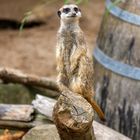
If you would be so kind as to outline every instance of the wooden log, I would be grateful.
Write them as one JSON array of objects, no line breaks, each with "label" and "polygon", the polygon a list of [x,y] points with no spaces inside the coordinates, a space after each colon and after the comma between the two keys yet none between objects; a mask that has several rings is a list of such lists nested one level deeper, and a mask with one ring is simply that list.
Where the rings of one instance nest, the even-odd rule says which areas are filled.
[{"label": "wooden log", "polygon": [[78,94],[71,92],[69,92],[65,91],[67,92],[62,92],[62,94],[59,98],[54,108],[53,119],[54,117],[54,122],[58,130],[58,132],[61,138],[61,140],[95,140],[95,138],[92,126],[93,116],[93,111],[92,107],[83,97]]},{"label": "wooden log", "polygon": [[34,120],[30,121],[31,122],[16,121],[2,120],[0,120],[0,129],[7,129],[16,130],[14,129],[21,130],[28,130],[36,126],[42,125],[45,124],[52,124],[52,121],[48,120],[44,115],[39,114],[35,114],[34,116]]},{"label": "wooden log", "polygon": [[34,109],[33,106],[29,105],[18,105],[0,104],[0,120],[7,120],[18,121],[22,121],[27,122],[32,120],[33,119],[33,115],[32,114],[34,113]]},{"label": "wooden log", "polygon": [[53,108],[56,103],[56,100],[46,97],[40,95],[36,95],[36,99],[32,101],[32,103],[35,109],[40,113],[44,115],[50,120],[52,121],[52,116]]},{"label": "wooden log", "polygon": [[21,71],[13,69],[7,68],[0,68],[0,79],[4,81],[2,82],[9,83],[18,83],[28,85],[37,86],[45,88],[48,88],[54,90],[59,91],[57,84],[52,80],[49,79],[45,77],[41,77],[34,75],[22,73]]},{"label": "wooden log", "polygon": [[36,126],[36,124],[32,122],[28,122],[27,124],[27,122],[13,121],[8,121],[0,120],[0,128],[3,129],[16,129],[27,130]]},{"label": "wooden log", "polygon": [[26,86],[26,87],[30,92],[31,93],[37,95],[38,94],[52,98],[56,99],[60,96],[60,92],[46,88],[37,87],[33,86]]},{"label": "wooden log", "polygon": [[[140,69],[140,27],[127,21],[122,20],[122,19],[115,16],[115,14],[108,14],[108,16],[104,16],[100,31],[98,37],[97,42],[98,50],[100,49],[103,54],[97,56],[97,50],[94,55],[96,59],[94,64],[95,72],[94,79],[95,77],[95,89],[96,93],[95,95],[98,103],[106,114],[106,125],[132,138],[132,139],[139,140],[140,136],[140,83],[139,76],[134,77],[134,75],[138,73],[133,71],[136,66],[136,69]],[[132,12],[132,13],[140,17],[140,9],[138,6],[139,0],[127,0],[120,2],[117,6],[128,12]],[[122,16],[125,12],[121,11],[119,16]],[[106,62],[104,55],[109,58]],[[128,66],[132,70],[128,71]],[[113,8],[110,7],[110,11],[111,10],[115,9]]]}]

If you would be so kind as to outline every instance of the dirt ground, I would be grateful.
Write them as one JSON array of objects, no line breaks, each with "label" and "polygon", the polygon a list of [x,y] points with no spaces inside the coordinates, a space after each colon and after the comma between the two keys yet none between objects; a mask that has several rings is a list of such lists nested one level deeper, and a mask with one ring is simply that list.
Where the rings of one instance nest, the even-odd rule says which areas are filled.
[{"label": "dirt ground", "polygon": [[[0,29],[0,66],[2,66],[20,69],[25,72],[30,73],[37,74],[42,76],[55,77],[56,75],[55,49],[56,41],[56,35],[59,25],[59,19],[56,14],[56,13],[59,8],[63,3],[63,1],[58,1],[45,4],[45,5],[38,2],[38,0],[24,0],[26,1],[20,0],[0,0],[0,25],[1,23],[1,19],[5,19],[17,21],[21,21],[24,13],[28,10],[33,10],[33,14],[31,15],[30,20],[37,20],[45,22],[45,24],[41,26],[37,26],[32,28],[24,29],[20,35],[18,29],[14,30],[9,28],[10,29]],[[92,54],[92,50],[95,45],[96,38],[98,33],[102,17],[104,10],[104,0],[89,0],[89,3],[80,5],[82,12],[83,16],[81,20],[81,27],[85,33],[86,38],[87,42],[87,46]]]}]

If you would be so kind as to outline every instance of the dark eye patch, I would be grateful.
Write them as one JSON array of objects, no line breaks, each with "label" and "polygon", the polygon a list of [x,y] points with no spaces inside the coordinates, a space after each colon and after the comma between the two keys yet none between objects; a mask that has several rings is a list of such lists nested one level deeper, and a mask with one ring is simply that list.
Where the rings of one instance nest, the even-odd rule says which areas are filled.
[{"label": "dark eye patch", "polygon": [[70,12],[70,8],[65,8],[64,7],[63,12],[67,14],[68,13]]},{"label": "dark eye patch", "polygon": [[74,11],[77,13],[79,10],[77,7],[74,7]]}]

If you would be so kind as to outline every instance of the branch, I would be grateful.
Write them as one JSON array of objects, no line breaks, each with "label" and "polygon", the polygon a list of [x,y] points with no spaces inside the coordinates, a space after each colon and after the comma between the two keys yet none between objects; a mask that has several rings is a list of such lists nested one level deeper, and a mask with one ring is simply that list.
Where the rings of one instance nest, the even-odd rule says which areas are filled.
[{"label": "branch", "polygon": [[26,87],[30,92],[30,93],[34,94],[38,94],[52,98],[56,99],[60,96],[60,92],[46,88],[37,87],[33,86],[26,86]]},{"label": "branch", "polygon": [[16,128],[14,129],[18,128],[17,129],[27,130],[36,126],[36,124],[31,122],[27,122],[29,123],[25,122],[12,121],[8,121],[0,120],[0,128],[7,129],[9,128],[10,129]]},{"label": "branch", "polygon": [[21,71],[13,69],[7,68],[0,68],[0,78],[3,82],[8,83],[18,83],[28,85],[36,86],[40,87],[47,88],[54,90],[59,91],[57,84],[53,81],[45,77],[41,77],[34,75],[22,73]]},{"label": "branch", "polygon": [[47,119],[46,118],[44,115],[38,114],[34,114],[34,120],[30,121],[31,122],[16,121],[4,120],[0,120],[0,130],[1,128],[4,129],[13,129],[11,130],[15,129],[22,130],[27,130],[32,128],[38,126],[46,124],[52,124],[52,121],[50,121]]}]

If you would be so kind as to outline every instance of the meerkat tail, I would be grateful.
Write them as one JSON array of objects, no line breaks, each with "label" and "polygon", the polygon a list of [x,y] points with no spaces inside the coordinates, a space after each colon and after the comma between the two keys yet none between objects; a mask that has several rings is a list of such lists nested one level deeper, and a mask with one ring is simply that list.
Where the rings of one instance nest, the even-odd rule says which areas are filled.
[{"label": "meerkat tail", "polygon": [[96,102],[95,100],[88,98],[86,98],[88,102],[92,105],[93,108],[97,113],[99,117],[102,121],[106,121],[105,116],[103,112]]}]

